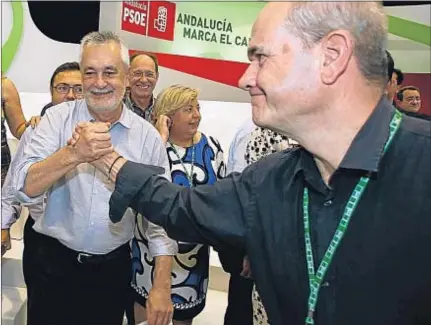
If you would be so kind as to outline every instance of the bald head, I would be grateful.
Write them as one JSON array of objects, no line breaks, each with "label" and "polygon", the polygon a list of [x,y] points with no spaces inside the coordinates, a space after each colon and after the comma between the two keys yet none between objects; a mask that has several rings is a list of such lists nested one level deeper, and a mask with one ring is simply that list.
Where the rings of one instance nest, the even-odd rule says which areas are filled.
[{"label": "bald head", "polygon": [[130,66],[129,78],[130,92],[132,99],[137,100],[149,99],[153,96],[153,92],[158,80],[158,64],[157,59],[149,54],[139,53],[132,56]]},{"label": "bald head", "polygon": [[257,125],[270,128],[282,134],[288,124],[293,125],[295,119],[305,115],[312,115],[324,106],[331,107],[340,94],[348,93],[348,97],[355,98],[359,89],[360,96],[373,100],[382,96],[387,80],[387,61],[385,52],[387,41],[387,20],[382,7],[376,3],[362,2],[271,2],[266,5],[259,15],[253,27],[248,53],[251,64],[240,80],[240,86],[250,92],[253,111],[253,120]]},{"label": "bald head", "polygon": [[358,66],[365,78],[372,82],[381,84],[382,90],[386,84],[385,80],[387,61],[385,52],[387,45],[387,19],[383,7],[377,2],[356,2],[346,1],[342,2],[310,1],[302,2],[272,2],[267,4],[258,17],[255,27],[263,23],[268,23],[275,29],[289,33],[301,39],[304,46],[311,48],[331,32],[338,30],[348,31],[351,36],[354,46],[354,55],[357,60]]}]

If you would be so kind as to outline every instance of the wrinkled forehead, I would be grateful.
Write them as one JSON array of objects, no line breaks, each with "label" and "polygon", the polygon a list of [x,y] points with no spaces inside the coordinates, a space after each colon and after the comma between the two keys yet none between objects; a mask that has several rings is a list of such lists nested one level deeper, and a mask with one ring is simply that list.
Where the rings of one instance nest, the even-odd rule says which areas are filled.
[{"label": "wrinkled forehead", "polygon": [[130,66],[134,69],[138,69],[151,70],[155,71],[155,64],[153,60],[148,56],[144,55],[139,55],[139,56],[135,58],[132,62]]},{"label": "wrinkled forehead", "polygon": [[251,39],[249,45],[249,55],[258,50],[270,50],[281,45],[282,38],[286,36],[287,32],[284,26],[284,21],[290,9],[290,3],[284,2],[276,2],[266,5],[264,8],[259,14],[257,19],[252,28]]},{"label": "wrinkled forehead", "polygon": [[64,71],[57,74],[54,79],[54,84],[66,83],[67,84],[81,84],[82,77],[80,71],[76,70],[71,70],[69,71]]},{"label": "wrinkled forehead", "polygon": [[404,98],[413,97],[420,97],[420,93],[416,90],[405,90],[404,93]]},{"label": "wrinkled forehead", "polygon": [[85,46],[82,53],[82,57],[81,64],[83,68],[90,66],[93,67],[101,67],[115,65],[113,66],[118,66],[123,65],[121,54],[121,46],[113,42],[102,44],[90,44]]}]

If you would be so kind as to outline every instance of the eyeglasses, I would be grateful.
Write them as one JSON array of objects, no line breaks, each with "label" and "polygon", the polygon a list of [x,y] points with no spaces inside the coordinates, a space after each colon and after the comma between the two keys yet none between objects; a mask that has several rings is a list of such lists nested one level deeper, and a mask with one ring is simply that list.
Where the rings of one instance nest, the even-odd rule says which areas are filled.
[{"label": "eyeglasses", "polygon": [[132,71],[131,74],[133,78],[140,79],[145,75],[146,78],[156,78],[156,73],[152,71],[148,71],[134,70],[136,71]]},{"label": "eyeglasses", "polygon": [[54,87],[58,93],[65,94],[67,94],[70,90],[72,88],[75,95],[82,95],[83,93],[83,89],[82,85],[74,85],[72,86],[68,84],[59,84]]},{"label": "eyeglasses", "polygon": [[408,102],[412,102],[416,101],[417,102],[421,102],[421,98],[419,97],[407,97],[406,100]]}]

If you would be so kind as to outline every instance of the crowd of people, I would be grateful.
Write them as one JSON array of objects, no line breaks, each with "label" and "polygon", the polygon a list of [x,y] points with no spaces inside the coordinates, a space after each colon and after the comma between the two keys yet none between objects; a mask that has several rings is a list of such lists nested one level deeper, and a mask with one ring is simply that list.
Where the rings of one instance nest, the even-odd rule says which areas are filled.
[{"label": "crowd of people", "polygon": [[[2,254],[11,247],[9,230],[25,206],[30,210],[24,229],[23,271],[27,289],[27,324],[122,324],[125,317],[128,324],[169,325],[191,325],[207,304],[210,246],[214,247],[230,280],[224,325],[375,324],[395,325],[431,323],[430,299],[426,289],[431,289],[427,248],[431,243],[429,194],[431,190],[430,153],[431,125],[429,116],[419,113],[421,106],[420,89],[403,85],[404,77],[387,50],[387,20],[383,8],[378,3],[332,2],[269,2],[255,20],[248,51],[250,63],[238,85],[250,93],[253,118],[240,127],[230,147],[227,163],[220,142],[212,135],[198,131],[201,118],[198,89],[177,83],[155,94],[155,87],[160,76],[157,57],[144,51],[129,57],[129,50],[115,32],[93,32],[83,37],[78,62],[67,62],[55,69],[48,84],[52,101],[41,109],[41,114],[26,122],[14,83],[2,75]],[[13,135],[20,140],[14,156],[10,154],[3,123],[7,123]]]}]

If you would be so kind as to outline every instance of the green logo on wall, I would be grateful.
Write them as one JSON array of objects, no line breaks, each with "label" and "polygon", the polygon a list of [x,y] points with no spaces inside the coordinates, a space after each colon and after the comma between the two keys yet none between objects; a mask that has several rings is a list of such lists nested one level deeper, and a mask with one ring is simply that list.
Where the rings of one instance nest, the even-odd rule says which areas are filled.
[{"label": "green logo on wall", "polygon": [[6,73],[10,66],[19,47],[23,32],[23,7],[22,3],[17,1],[11,2],[13,18],[12,29],[10,33],[9,37],[2,47],[2,72]]}]

